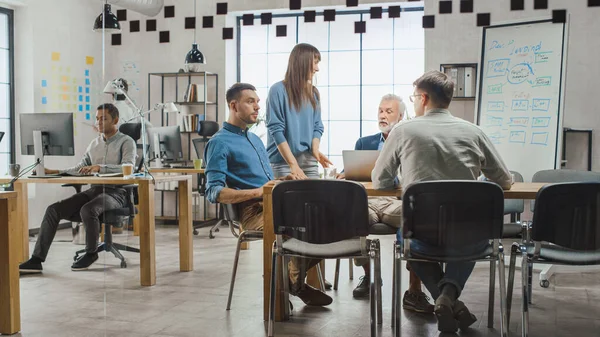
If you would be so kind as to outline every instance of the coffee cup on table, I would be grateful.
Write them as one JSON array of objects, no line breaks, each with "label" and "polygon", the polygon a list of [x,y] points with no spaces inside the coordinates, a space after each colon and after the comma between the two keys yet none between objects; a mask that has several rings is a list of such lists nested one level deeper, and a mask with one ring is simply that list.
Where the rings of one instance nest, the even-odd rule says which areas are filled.
[{"label": "coffee cup on table", "polygon": [[123,177],[128,178],[132,176],[133,174],[133,164],[127,163],[123,164],[122,165],[122,169]]},{"label": "coffee cup on table", "polygon": [[19,175],[20,171],[20,165],[18,164],[10,164],[9,167],[9,172],[10,176],[15,177],[16,177]]},{"label": "coffee cup on table", "polygon": [[202,166],[203,162],[203,160],[201,159],[194,159],[193,161],[193,165],[195,170],[200,170]]}]

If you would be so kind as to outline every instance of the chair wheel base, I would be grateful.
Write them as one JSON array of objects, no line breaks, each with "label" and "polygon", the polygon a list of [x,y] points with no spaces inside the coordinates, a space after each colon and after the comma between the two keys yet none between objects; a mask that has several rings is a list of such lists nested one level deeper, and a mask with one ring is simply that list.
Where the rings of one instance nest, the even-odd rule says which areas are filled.
[{"label": "chair wheel base", "polygon": [[194,229],[193,232],[194,235],[198,235],[199,234],[198,230]]},{"label": "chair wheel base", "polygon": [[122,261],[120,265],[121,268],[127,268],[127,265],[125,261]]},{"label": "chair wheel base", "polygon": [[540,282],[540,286],[544,288],[548,288],[550,284],[548,280],[541,280]]}]

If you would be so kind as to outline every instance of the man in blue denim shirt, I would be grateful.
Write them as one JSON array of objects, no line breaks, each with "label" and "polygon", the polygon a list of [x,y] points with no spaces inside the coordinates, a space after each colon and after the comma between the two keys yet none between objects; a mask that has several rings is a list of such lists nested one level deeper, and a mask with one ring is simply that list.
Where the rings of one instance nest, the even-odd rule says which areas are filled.
[{"label": "man in blue denim shirt", "polygon": [[[223,128],[216,133],[207,144],[204,155],[206,163],[207,190],[206,195],[211,203],[237,204],[238,212],[241,216],[241,225],[244,230],[262,230],[264,226],[262,197],[263,193],[263,185],[274,179],[267,152],[259,137],[248,131],[248,126],[257,122],[259,108],[259,100],[254,86],[244,83],[236,83],[226,92],[226,98],[230,112],[228,121],[223,124]],[[291,294],[299,297],[305,304],[321,306],[331,304],[331,297],[304,283],[305,272],[320,261],[315,259],[300,259],[292,258],[288,266],[291,288]],[[283,180],[291,179],[290,175]]]}]

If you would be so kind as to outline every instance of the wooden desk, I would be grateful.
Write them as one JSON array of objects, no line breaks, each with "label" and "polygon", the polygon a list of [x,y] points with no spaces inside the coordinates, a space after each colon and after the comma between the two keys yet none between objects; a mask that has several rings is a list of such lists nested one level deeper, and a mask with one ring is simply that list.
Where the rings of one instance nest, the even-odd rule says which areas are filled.
[{"label": "wooden desk", "polygon": [[19,272],[18,267],[21,256],[22,246],[19,213],[17,212],[18,196],[18,192],[0,192],[0,334],[7,335],[14,334],[20,331],[21,327],[20,318],[20,303]]},{"label": "wooden desk", "polygon": [[204,174],[205,170],[204,169],[182,168],[167,168],[169,167],[161,168],[154,168],[150,167],[150,173],[170,173],[193,174]]},{"label": "wooden desk", "polygon": [[[264,308],[264,321],[268,320],[271,267],[271,260],[273,243],[275,239],[272,208],[272,190],[276,183],[266,184],[263,190],[264,224],[263,251],[263,286]],[[506,199],[535,199],[537,192],[546,183],[515,183],[512,188],[504,193]],[[371,182],[362,182],[369,196],[401,196],[402,192],[401,189],[393,190],[374,190]],[[283,314],[283,297],[278,290],[275,311],[275,319],[279,321],[284,319]],[[278,276],[277,290],[282,289],[282,280]]]},{"label": "wooden desk", "polygon": [[[14,188],[18,195],[17,211],[21,216],[19,223],[19,233],[18,240],[23,243],[20,262],[27,260],[29,256],[29,242],[27,184],[107,184],[116,185],[137,184],[139,193],[138,218],[140,237],[140,281],[142,286],[153,286],[156,282],[155,239],[154,196],[155,182],[163,182],[177,181],[180,204],[179,211],[179,238],[180,260],[180,271],[193,271],[192,213],[192,177],[188,175],[173,175],[163,176],[155,176],[154,181],[149,178],[141,178],[127,179],[120,177],[66,177],[45,179],[21,178],[14,183]],[[0,183],[7,182],[8,178],[0,178]]]}]

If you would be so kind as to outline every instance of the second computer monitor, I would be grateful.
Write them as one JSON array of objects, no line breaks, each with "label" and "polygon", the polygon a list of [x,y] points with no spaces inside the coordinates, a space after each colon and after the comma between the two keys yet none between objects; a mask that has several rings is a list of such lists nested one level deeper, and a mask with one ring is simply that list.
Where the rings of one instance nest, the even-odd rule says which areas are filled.
[{"label": "second computer monitor", "polygon": [[20,115],[20,123],[21,155],[34,155],[34,131],[41,131],[42,137],[43,155],[58,156],[74,156],[74,150],[73,113],[25,113]]},{"label": "second computer monitor", "polygon": [[[150,158],[161,158],[170,161],[179,161],[183,160],[182,143],[181,139],[180,126],[168,126],[166,127],[156,127],[148,128],[149,137],[148,142],[150,146]],[[157,141],[159,143],[159,147],[157,150]]]}]

